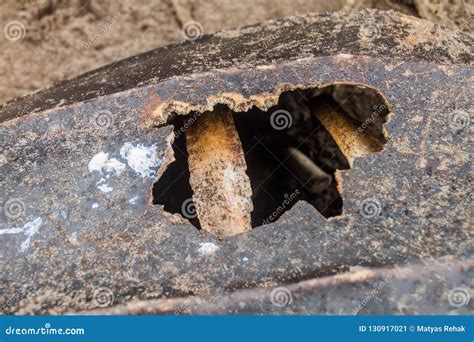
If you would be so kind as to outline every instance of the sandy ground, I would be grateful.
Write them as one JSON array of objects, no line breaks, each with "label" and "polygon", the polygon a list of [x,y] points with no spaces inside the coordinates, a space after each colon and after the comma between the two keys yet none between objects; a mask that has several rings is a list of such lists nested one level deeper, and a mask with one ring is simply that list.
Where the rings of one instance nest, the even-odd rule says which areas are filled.
[{"label": "sandy ground", "polygon": [[[221,29],[251,24],[270,19],[279,18],[299,13],[369,7],[399,10],[408,14],[418,15],[418,11],[412,1],[362,0],[245,0],[241,1],[225,0],[196,1],[186,0],[105,0],[101,1],[89,0],[8,0],[0,2],[0,22],[4,31],[0,35],[0,103],[51,85],[55,82],[73,77],[106,64],[174,42],[183,40],[182,27],[190,21],[197,21],[202,28],[203,33],[213,32]],[[432,8],[425,5],[423,15],[434,21],[443,21],[443,17]],[[460,23],[466,27],[466,20]],[[445,20],[448,26],[452,23]]]}]

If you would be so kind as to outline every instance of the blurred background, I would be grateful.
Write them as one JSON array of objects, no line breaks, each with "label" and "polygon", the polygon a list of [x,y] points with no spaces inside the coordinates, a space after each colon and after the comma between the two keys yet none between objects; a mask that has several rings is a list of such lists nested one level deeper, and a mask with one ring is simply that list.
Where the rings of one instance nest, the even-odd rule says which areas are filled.
[{"label": "blurred background", "polygon": [[0,35],[0,104],[12,99],[49,86],[58,81],[70,78],[118,60],[165,45],[185,39],[182,28],[191,21],[197,22],[204,34],[224,29],[257,23],[262,21],[311,12],[375,8],[397,11],[423,18],[450,28],[472,33],[473,0],[284,0],[212,0],[206,1],[186,0],[30,0],[0,0],[0,21],[3,31]]}]

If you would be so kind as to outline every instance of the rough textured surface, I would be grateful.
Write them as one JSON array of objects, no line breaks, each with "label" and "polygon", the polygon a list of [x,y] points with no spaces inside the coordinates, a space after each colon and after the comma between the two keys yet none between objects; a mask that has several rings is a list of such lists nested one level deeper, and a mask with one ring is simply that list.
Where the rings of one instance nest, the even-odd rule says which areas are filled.
[{"label": "rough textured surface", "polygon": [[262,21],[311,12],[342,9],[343,0],[324,1],[288,0],[209,0],[205,1],[183,0],[3,0],[0,4],[0,22],[2,30],[9,22],[20,21],[24,28],[24,38],[14,41],[7,40],[0,30],[0,76],[3,81],[0,85],[0,103],[42,89],[55,83],[119,60],[168,44],[185,40],[182,29],[187,22],[196,21],[201,25],[203,34],[237,26],[255,24]]},{"label": "rough textured surface", "polygon": [[[468,64],[471,60],[473,37],[444,29],[429,22],[390,12],[365,11],[324,13],[318,16],[319,28],[315,28],[314,15],[300,16],[285,20],[269,21],[264,28],[258,25],[223,31],[213,35],[204,35],[200,40],[156,49],[81,75],[73,82],[60,82],[46,100],[43,91],[25,97],[20,104],[16,99],[5,105],[2,114],[5,119],[30,112],[65,106],[78,101],[85,101],[96,97],[125,91],[138,86],[142,87],[180,76],[205,73],[215,69],[251,69],[256,71],[255,80],[259,74],[269,72],[264,67],[278,63],[308,57],[321,57],[342,53],[341,61],[347,54],[403,59],[414,62],[419,60],[443,65],[456,64]],[[266,109],[275,101],[277,96],[269,93],[264,96],[252,96],[250,85],[244,92],[236,92],[231,88],[226,92],[207,94],[201,91],[189,94],[191,88],[200,89],[200,84],[195,82],[193,78],[185,78],[180,81],[187,86],[181,91],[190,97],[191,101],[183,101],[178,97],[172,104],[170,100],[162,100],[158,95],[149,97],[149,106],[154,109],[151,114],[145,110],[142,120],[153,120],[158,124],[166,122],[166,110],[175,111],[179,114],[186,114],[193,110],[211,110],[216,102],[220,101],[231,105],[236,103],[234,110],[246,110],[253,105]],[[286,34],[291,26],[292,38],[297,43],[289,44]],[[290,89],[293,82],[281,86],[281,91]],[[270,36],[268,32],[273,32],[276,36]],[[226,82],[233,81],[227,76]]]},{"label": "rough textured surface", "polygon": [[414,0],[414,3],[421,17],[454,30],[457,29],[472,33],[474,30],[474,4],[472,0]]},{"label": "rough textured surface", "polygon": [[89,314],[127,315],[132,314],[152,314],[169,315],[186,314],[199,315],[252,314],[256,312],[269,315],[319,315],[323,314],[338,315],[401,315],[468,314],[472,312],[472,306],[464,305],[456,307],[451,305],[448,296],[450,290],[461,284],[468,288],[473,286],[474,266],[472,261],[455,261],[447,259],[441,259],[424,263],[410,264],[403,267],[387,268],[383,269],[355,268],[349,272],[338,275],[307,280],[282,287],[275,287],[240,290],[233,293],[207,297],[199,294],[185,298],[132,302],[127,305],[85,312]]},{"label": "rough textured surface", "polygon": [[[471,178],[472,145],[469,122],[472,96],[472,38],[460,32],[452,32],[423,21],[389,12],[365,11],[357,13],[328,13],[289,18],[203,37],[198,41],[169,46],[108,66],[52,88],[18,100],[0,109],[2,151],[0,162],[0,195],[4,209],[0,224],[0,302],[5,313],[56,313],[97,308],[96,292],[105,289],[114,296],[105,305],[124,304],[133,299],[146,300],[196,294],[211,294],[243,288],[264,287],[337,273],[354,266],[381,267],[423,259],[450,255],[455,259],[472,259]],[[385,126],[389,140],[382,152],[356,159],[351,170],[340,171],[344,203],[344,215],[326,221],[310,204],[299,202],[278,221],[234,237],[221,240],[190,225],[173,223],[160,207],[151,204],[151,187],[172,159],[171,152],[172,126],[155,127],[168,121],[172,114],[211,110],[215,104],[227,104],[238,113],[254,105],[264,109],[272,108],[283,90],[317,88],[343,81],[371,86],[383,94],[392,113]],[[464,286],[462,272],[458,272],[449,286]],[[368,35],[365,29],[375,23],[382,35]],[[417,301],[406,302],[411,311],[418,311]]]},{"label": "rough textured surface", "polygon": [[[369,8],[390,9],[415,16],[419,16],[450,28],[465,29],[472,26],[472,9],[463,13],[462,2],[469,6],[469,1],[459,0],[449,2],[450,6],[430,4],[429,9],[420,8],[420,14],[412,1],[350,0],[242,0],[237,2],[232,0],[209,0],[205,1],[183,0],[25,0],[5,0],[0,3],[0,21],[2,28],[12,21],[20,21],[24,27],[24,39],[10,41],[0,34],[0,75],[4,81],[0,85],[0,103],[26,94],[115,61],[165,45],[183,40],[182,28],[190,21],[196,21],[201,24],[203,33],[209,33],[228,28],[253,24],[266,20],[311,12]],[[428,1],[417,1],[417,3],[428,3]],[[441,19],[447,18],[448,22]]]}]

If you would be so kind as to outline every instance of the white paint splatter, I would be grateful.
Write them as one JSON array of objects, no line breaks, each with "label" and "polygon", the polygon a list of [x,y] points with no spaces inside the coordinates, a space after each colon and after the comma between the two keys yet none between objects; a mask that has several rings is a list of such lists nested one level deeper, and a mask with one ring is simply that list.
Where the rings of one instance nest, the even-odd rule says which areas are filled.
[{"label": "white paint splatter", "polygon": [[211,242],[203,242],[205,243],[200,243],[200,248],[199,246],[198,252],[202,255],[206,255],[206,256],[214,254],[219,248],[218,246]]},{"label": "white paint splatter", "polygon": [[101,174],[106,173],[114,173],[119,175],[126,169],[126,165],[114,158],[108,158],[109,154],[104,152],[99,152],[91,159],[88,165],[89,172],[97,171]]},{"label": "white paint splatter", "polygon": [[3,234],[16,234],[22,232],[23,232],[23,228],[10,228],[8,229],[1,229],[0,231],[0,235]]},{"label": "white paint splatter", "polygon": [[[141,144],[134,145],[128,142],[121,147],[120,152],[121,157],[126,160],[127,164],[115,158],[109,158],[109,153],[103,152],[99,152],[93,156],[88,165],[89,172],[98,171],[103,177],[95,184],[100,191],[107,193],[113,191],[113,187],[106,181],[114,174],[119,176],[126,170],[127,165],[143,178],[146,177],[154,177],[156,174],[156,169],[162,162],[157,156],[157,148],[156,144],[148,146]],[[131,203],[136,205],[136,199],[135,202]]]},{"label": "white paint splatter", "polygon": [[97,203],[93,203],[92,206],[93,209],[95,209],[99,207],[99,204]]},{"label": "white paint splatter", "polygon": [[70,236],[68,240],[69,240],[69,241],[72,245],[79,246],[79,243],[77,239],[77,232],[73,232],[71,236]]},{"label": "white paint splatter", "polygon": [[22,245],[21,243],[20,250],[23,251],[29,247],[31,242],[32,237],[38,232],[43,222],[40,216],[34,220],[26,223],[26,224],[21,227],[20,227],[5,229],[0,230],[0,235],[3,234],[12,234],[23,233],[26,237],[25,241],[23,241]]},{"label": "white paint splatter", "polygon": [[97,188],[101,191],[105,193],[107,193],[113,191],[113,189],[108,183],[105,183],[97,185]]},{"label": "white paint splatter", "polygon": [[157,148],[156,144],[148,146],[141,144],[137,144],[137,146],[127,142],[123,146],[120,150],[120,154],[122,158],[126,159],[129,166],[137,173],[143,178],[146,177],[154,177],[156,174],[155,168],[159,166],[161,162],[157,156]]},{"label": "white paint splatter", "polygon": [[128,202],[131,204],[137,204],[137,202],[139,198],[139,196],[135,196],[131,198],[131,200],[130,198]]},{"label": "white paint splatter", "polygon": [[101,178],[96,184],[97,188],[101,191],[105,193],[107,193],[113,191],[113,189],[107,182],[105,178]]},{"label": "white paint splatter", "polygon": [[106,184],[106,179],[110,179],[110,174],[122,175],[120,174],[126,169],[126,165],[115,158],[109,158],[109,154],[104,152],[99,152],[91,159],[88,165],[89,172],[97,171],[103,176],[105,172],[105,178],[102,177],[96,184],[97,188],[101,191],[105,193],[111,192],[113,189],[107,182]]}]

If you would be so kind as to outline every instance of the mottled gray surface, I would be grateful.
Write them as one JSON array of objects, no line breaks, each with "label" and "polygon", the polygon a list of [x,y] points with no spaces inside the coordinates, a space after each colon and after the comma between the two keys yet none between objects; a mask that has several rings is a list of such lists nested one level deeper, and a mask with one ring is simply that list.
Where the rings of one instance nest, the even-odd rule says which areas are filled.
[{"label": "mottled gray surface", "polygon": [[[110,66],[44,92],[17,101],[0,110],[2,149],[0,157],[0,180],[4,211],[0,223],[0,302],[5,312],[28,313],[59,313],[96,308],[93,295],[100,288],[109,288],[116,305],[134,299],[152,299],[186,295],[204,291],[210,293],[289,282],[343,271],[352,266],[387,266],[421,259],[450,255],[457,259],[472,258],[471,156],[472,146],[469,122],[472,94],[471,37],[447,31],[424,21],[373,11],[364,11],[358,15],[338,13],[307,16],[248,28],[244,33],[230,32],[204,37],[202,41],[171,46]],[[352,170],[341,171],[345,214],[327,221],[308,203],[300,202],[276,223],[257,228],[248,234],[221,240],[190,225],[177,224],[159,207],[151,204],[151,187],[168,162],[170,127],[156,128],[153,123],[165,122],[170,112],[186,113],[190,109],[202,110],[223,102],[238,112],[256,104],[264,110],[275,104],[282,89],[319,87],[342,81],[374,87],[385,96],[392,113],[385,127],[390,138],[383,152],[355,160]],[[127,144],[151,148],[145,175],[135,170],[138,166],[119,153]],[[100,152],[108,153],[108,170],[89,172],[89,162]],[[27,248],[27,230],[13,230],[39,218],[42,222]],[[382,35],[358,37],[360,22],[376,24]],[[202,244],[210,242],[218,248],[206,254]],[[114,190],[104,193],[97,187],[106,184]]]}]

